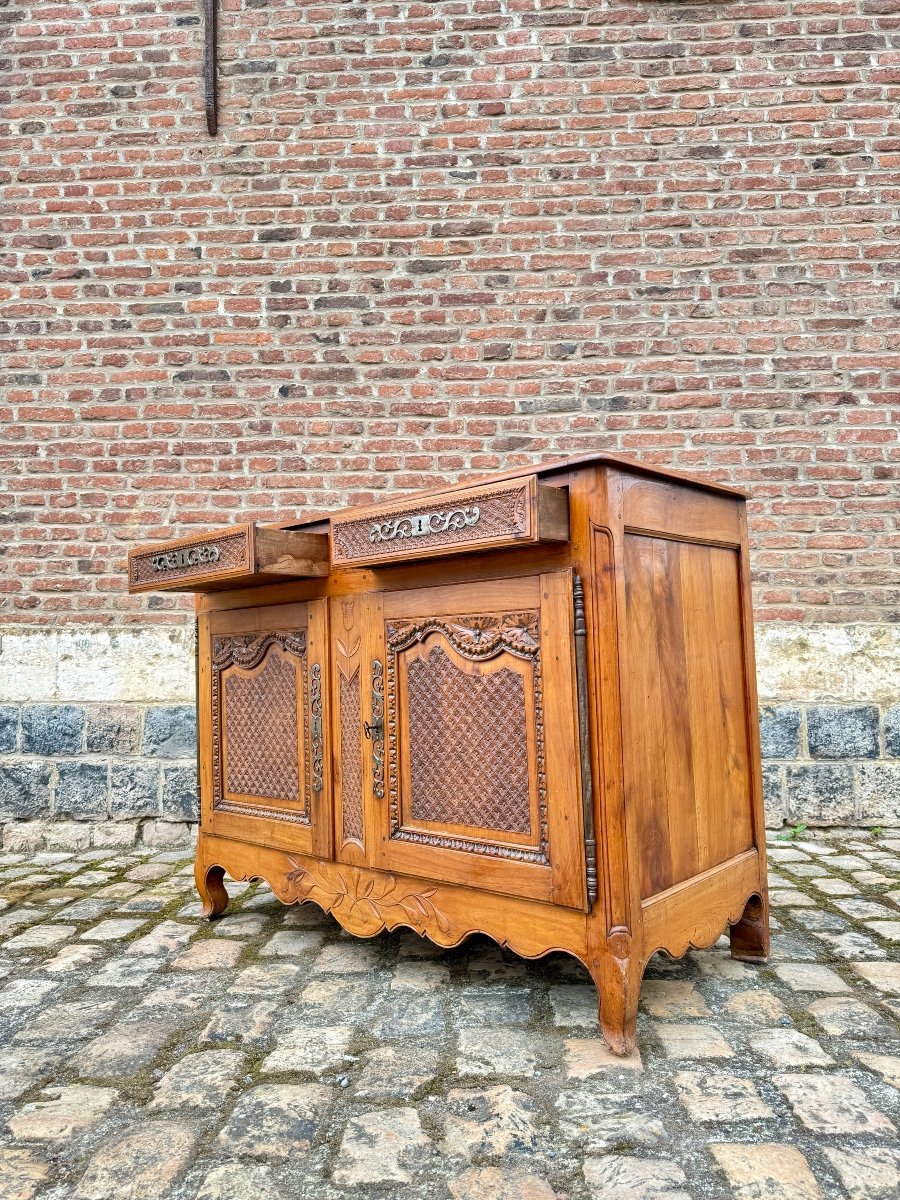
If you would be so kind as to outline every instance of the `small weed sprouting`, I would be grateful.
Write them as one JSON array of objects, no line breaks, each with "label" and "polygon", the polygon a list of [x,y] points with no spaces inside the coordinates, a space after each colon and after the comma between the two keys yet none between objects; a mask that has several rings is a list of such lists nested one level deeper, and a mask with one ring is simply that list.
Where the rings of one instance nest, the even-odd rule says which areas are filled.
[{"label": "small weed sprouting", "polygon": [[775,837],[777,841],[793,841],[803,833],[807,828],[806,823],[799,823],[783,831]]}]

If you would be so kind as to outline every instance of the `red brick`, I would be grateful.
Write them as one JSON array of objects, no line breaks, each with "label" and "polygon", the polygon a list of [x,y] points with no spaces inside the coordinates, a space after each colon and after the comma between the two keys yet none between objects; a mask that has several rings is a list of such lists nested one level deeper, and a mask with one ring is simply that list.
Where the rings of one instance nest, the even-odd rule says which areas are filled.
[{"label": "red brick", "polygon": [[130,543],[211,523],[317,509],[602,446],[749,488],[760,620],[892,620],[898,618],[895,519],[900,359],[895,302],[900,231],[893,215],[900,182],[890,91],[898,82],[895,5],[857,0],[695,6],[679,21],[672,5],[455,1],[364,8],[328,2],[302,8],[270,0],[264,11],[227,4],[220,20],[220,136],[205,136],[200,73],[202,26],[177,23],[196,12],[182,0],[162,12],[20,0],[6,34],[0,145],[0,348],[5,366],[0,463],[9,550],[0,561],[0,622],[173,620],[189,610],[185,599],[149,601],[124,596],[122,560]]}]

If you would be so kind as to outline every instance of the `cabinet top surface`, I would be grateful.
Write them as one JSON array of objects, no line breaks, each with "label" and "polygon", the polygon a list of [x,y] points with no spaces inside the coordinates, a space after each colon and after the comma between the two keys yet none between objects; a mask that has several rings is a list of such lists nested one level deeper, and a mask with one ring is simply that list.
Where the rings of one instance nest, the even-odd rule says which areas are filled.
[{"label": "cabinet top surface", "polygon": [[338,513],[363,517],[382,508],[389,501],[409,503],[445,496],[489,484],[531,476],[549,480],[554,476],[562,476],[574,470],[593,467],[609,467],[625,469],[646,476],[692,486],[700,489],[744,500],[747,495],[745,491],[723,484],[647,463],[625,456],[601,452],[587,454],[529,464],[510,470],[475,476],[456,483],[447,483],[411,492],[386,493],[370,504],[350,506],[337,510],[322,510],[274,523],[272,527],[283,529],[298,529],[327,522]]}]

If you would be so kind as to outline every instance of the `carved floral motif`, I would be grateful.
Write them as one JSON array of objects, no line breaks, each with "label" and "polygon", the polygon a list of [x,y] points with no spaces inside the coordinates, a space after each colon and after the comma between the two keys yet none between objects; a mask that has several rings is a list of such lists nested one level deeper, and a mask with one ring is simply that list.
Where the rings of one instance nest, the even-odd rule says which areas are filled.
[{"label": "carved floral motif", "polygon": [[318,793],[322,791],[324,784],[323,769],[323,731],[322,710],[321,665],[315,662],[310,669],[310,693],[311,761],[312,787],[314,792]]},{"label": "carved floral motif", "polygon": [[380,660],[374,659],[371,668],[372,676],[371,683],[372,723],[365,726],[366,736],[370,738],[372,746],[373,793],[380,799],[384,797],[384,669]]},{"label": "carved floral motif", "polygon": [[315,872],[301,865],[295,858],[287,856],[292,869],[286,876],[287,882],[296,887],[300,900],[312,899],[328,912],[340,912],[342,917],[349,919],[353,914],[362,919],[370,918],[384,925],[408,924],[420,931],[433,923],[443,934],[450,931],[450,920],[432,901],[438,889],[404,890],[393,875],[385,875],[379,878],[363,873],[351,866],[319,863]]}]

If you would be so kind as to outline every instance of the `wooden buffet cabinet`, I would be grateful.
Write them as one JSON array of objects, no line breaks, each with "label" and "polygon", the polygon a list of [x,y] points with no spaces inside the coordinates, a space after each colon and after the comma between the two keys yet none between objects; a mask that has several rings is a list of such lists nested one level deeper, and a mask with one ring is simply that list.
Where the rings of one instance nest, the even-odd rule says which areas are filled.
[{"label": "wooden buffet cabinet", "polygon": [[583,962],[598,988],[602,1034],[617,1053],[632,1049],[642,973],[651,954],[711,945],[729,925],[732,955],[763,962],[769,950],[764,833],[744,497],[733,490],[611,456],[597,455],[521,471],[273,528],[245,524],[130,552],[129,581],[133,591],[176,590],[197,592],[201,818],[195,877],[207,916],[217,916],[228,904],[222,878],[264,878],[284,903],[314,901],[360,937],[404,925],[448,948],[479,931],[526,958],[563,950]]}]

